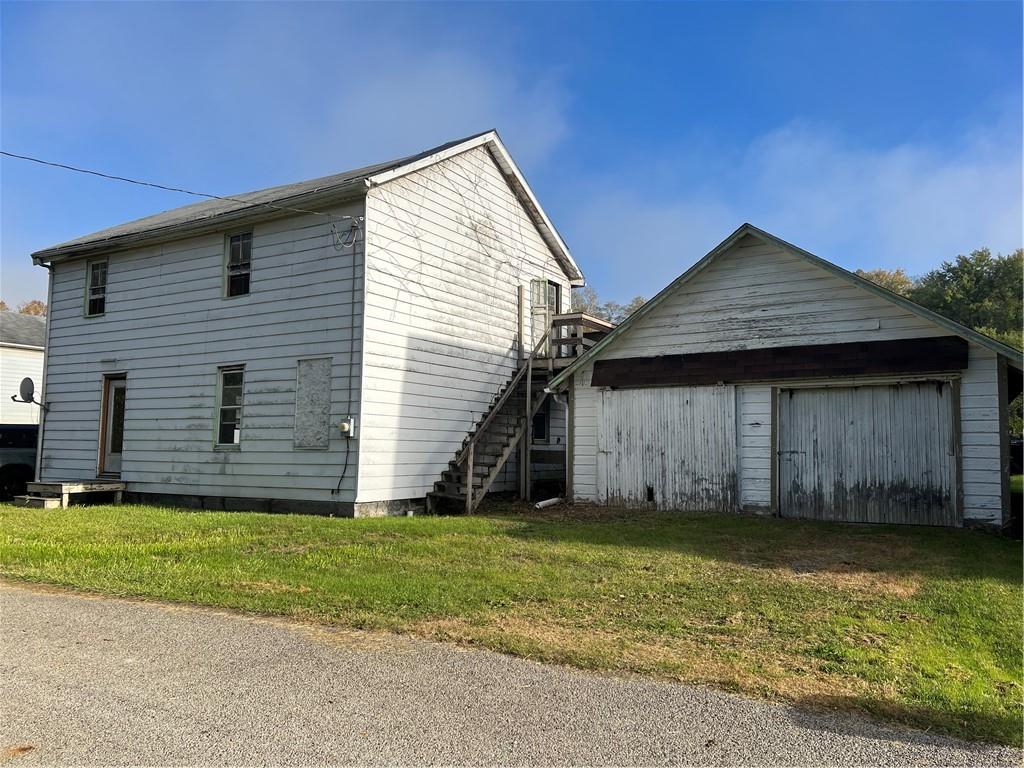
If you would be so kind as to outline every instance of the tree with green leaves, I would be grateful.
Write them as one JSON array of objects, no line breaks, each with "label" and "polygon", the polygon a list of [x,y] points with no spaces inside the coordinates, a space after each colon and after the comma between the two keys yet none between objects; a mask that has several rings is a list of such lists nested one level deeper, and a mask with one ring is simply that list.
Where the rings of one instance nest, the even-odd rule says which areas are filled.
[{"label": "tree with green leaves", "polygon": [[914,280],[901,268],[890,270],[879,268],[870,270],[856,269],[855,274],[899,295],[907,296],[914,287]]},{"label": "tree with green leaves", "polygon": [[1022,301],[1022,274],[1024,270],[1024,248],[1007,255],[993,255],[987,247],[973,251],[969,256],[960,255],[952,262],[948,261],[918,279],[908,295],[912,300],[949,318],[982,332],[986,329],[1002,334],[1010,334],[1008,342],[1019,348],[1021,330],[1024,325],[1024,305]]}]

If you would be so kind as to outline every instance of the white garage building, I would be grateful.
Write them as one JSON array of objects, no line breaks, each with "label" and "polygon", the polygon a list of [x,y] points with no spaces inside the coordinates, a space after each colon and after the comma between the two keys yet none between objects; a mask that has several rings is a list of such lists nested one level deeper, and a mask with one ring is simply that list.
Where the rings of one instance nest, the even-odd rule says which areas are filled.
[{"label": "white garage building", "polygon": [[1021,355],[1016,350],[936,314],[746,223],[554,379],[548,389],[567,392],[570,406],[569,493],[574,499],[664,509],[742,511],[857,522],[886,522],[954,526],[969,524],[999,525],[1009,505],[1007,406],[1021,389]]}]

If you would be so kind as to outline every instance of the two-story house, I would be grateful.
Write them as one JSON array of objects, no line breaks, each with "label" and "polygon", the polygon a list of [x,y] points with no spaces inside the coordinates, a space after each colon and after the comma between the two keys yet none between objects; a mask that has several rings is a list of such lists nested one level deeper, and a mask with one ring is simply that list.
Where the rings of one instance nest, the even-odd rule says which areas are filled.
[{"label": "two-story house", "polygon": [[[564,314],[572,287],[584,284],[580,269],[496,133],[491,131],[405,158],[309,181],[198,203],[113,227],[32,254],[35,262],[50,269],[48,353],[42,385],[46,406],[35,495],[52,497],[95,481],[113,481],[127,499],[232,509],[263,509],[362,515],[404,512],[416,503],[474,506],[488,489],[529,489],[528,465],[564,466],[565,404],[543,393],[554,356],[571,356],[603,331],[598,322],[589,331]],[[552,345],[546,337],[554,320],[557,335],[580,333],[575,345]]]}]

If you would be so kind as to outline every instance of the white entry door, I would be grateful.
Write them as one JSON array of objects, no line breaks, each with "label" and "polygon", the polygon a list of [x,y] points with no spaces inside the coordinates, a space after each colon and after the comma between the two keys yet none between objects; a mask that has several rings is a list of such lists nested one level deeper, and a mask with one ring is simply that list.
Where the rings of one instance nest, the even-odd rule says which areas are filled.
[{"label": "white entry door", "polygon": [[101,458],[99,468],[101,474],[119,475],[121,471],[123,446],[126,393],[126,380],[122,378],[106,378],[105,383],[104,399],[103,430],[101,442]]}]

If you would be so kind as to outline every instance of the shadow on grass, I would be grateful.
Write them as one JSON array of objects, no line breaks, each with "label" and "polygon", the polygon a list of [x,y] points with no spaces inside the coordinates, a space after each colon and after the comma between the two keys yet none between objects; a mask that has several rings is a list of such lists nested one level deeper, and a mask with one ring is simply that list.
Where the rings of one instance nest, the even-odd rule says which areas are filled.
[{"label": "shadow on grass", "polygon": [[[1002,716],[975,712],[965,713],[963,717],[956,718],[948,711],[924,707],[904,705],[865,697],[838,695],[817,695],[792,702],[789,717],[796,724],[809,730],[830,732],[843,736],[862,737],[913,744],[943,744],[950,734],[972,741],[979,752],[986,748],[986,743],[1021,745],[1022,718],[1008,715]],[[910,728],[932,728],[938,725],[942,729],[934,734],[919,730],[903,730],[900,725]]]},{"label": "shadow on grass", "polygon": [[1024,560],[1020,545],[1008,539],[976,530],[913,526],[839,523],[722,513],[663,512],[573,505],[561,505],[542,512],[518,503],[498,502],[484,507],[481,516],[513,523],[506,530],[507,535],[528,541],[572,542],[585,545],[660,550],[762,568],[790,568],[796,573],[866,571],[897,575],[971,579],[990,578],[1021,585]]}]

